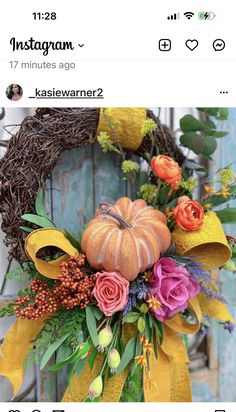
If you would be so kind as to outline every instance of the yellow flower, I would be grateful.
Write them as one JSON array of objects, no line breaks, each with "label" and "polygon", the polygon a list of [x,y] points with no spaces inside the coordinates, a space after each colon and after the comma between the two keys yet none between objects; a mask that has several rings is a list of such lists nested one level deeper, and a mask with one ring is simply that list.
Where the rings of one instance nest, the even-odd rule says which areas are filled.
[{"label": "yellow flower", "polygon": [[214,193],[214,188],[211,186],[205,185],[204,188],[208,196],[209,195],[211,194]]},{"label": "yellow flower", "polygon": [[157,384],[151,380],[150,376],[146,376],[144,380],[144,385],[145,389],[149,389],[154,388],[152,389],[157,389]]},{"label": "yellow flower", "polygon": [[204,205],[204,210],[208,210],[212,208],[213,204],[208,203]]},{"label": "yellow flower", "polygon": [[143,355],[139,355],[141,356],[136,356],[135,359],[137,361],[137,365],[138,363],[142,368],[145,367],[146,367],[147,363],[146,357]]},{"label": "yellow flower", "polygon": [[156,123],[151,119],[147,119],[143,122],[142,127],[142,135],[144,136],[149,133],[153,133],[157,127]]},{"label": "yellow flower", "polygon": [[146,354],[146,353],[150,355],[152,352],[153,354],[153,344],[148,342],[148,338],[147,340],[146,338],[143,346],[143,353]]},{"label": "yellow flower", "polygon": [[229,185],[229,184],[233,183],[234,179],[234,172],[233,170],[229,168],[225,168],[220,171],[220,181],[223,186]]},{"label": "yellow flower", "polygon": [[140,336],[139,337],[139,343],[142,344],[143,344],[144,340],[144,336],[142,335]]},{"label": "yellow flower", "polygon": [[145,271],[143,274],[142,278],[147,282],[150,278],[152,274],[152,272],[150,271]]},{"label": "yellow flower", "polygon": [[221,191],[220,191],[215,194],[218,196],[224,196],[222,197],[226,198],[230,195],[229,188],[225,186],[226,187],[222,187]]},{"label": "yellow flower", "polygon": [[173,216],[173,212],[171,211],[170,210],[168,207],[165,209],[165,214],[167,218],[168,219]]},{"label": "yellow flower", "polygon": [[153,296],[148,300],[147,301],[148,305],[149,303],[149,309],[151,308],[155,310],[160,308],[161,307],[161,303]]}]

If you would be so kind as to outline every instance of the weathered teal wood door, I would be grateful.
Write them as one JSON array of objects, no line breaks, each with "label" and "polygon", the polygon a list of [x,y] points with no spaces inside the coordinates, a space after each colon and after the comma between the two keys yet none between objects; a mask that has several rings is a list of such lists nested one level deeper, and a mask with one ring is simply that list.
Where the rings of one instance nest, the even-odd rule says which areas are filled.
[{"label": "weathered teal wood door", "polygon": [[[220,401],[225,402],[236,401],[236,331],[230,335],[225,329],[214,321],[213,327],[207,342],[208,346],[206,350],[208,357],[207,367],[199,370],[192,373],[193,393],[195,401]],[[236,109],[231,109],[229,119],[219,126],[224,130],[228,130],[231,134],[224,139],[218,139],[218,149],[214,156],[214,160],[210,166],[210,173],[213,174],[220,168],[230,165],[236,173],[236,164],[230,164],[236,161]],[[221,292],[227,299],[232,316],[236,317],[236,275],[225,271],[221,271],[218,285]],[[226,234],[231,234],[236,237],[236,224],[234,225],[225,225],[225,230]],[[236,207],[236,200],[232,200],[226,206]]]}]

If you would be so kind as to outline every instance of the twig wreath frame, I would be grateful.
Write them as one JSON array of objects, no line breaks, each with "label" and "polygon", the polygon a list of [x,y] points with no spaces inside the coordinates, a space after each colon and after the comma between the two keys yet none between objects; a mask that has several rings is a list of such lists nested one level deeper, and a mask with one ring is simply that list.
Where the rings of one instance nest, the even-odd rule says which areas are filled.
[{"label": "twig wreath frame", "polygon": [[[34,115],[26,117],[21,124],[19,130],[9,141],[6,154],[0,161],[0,212],[2,216],[2,230],[6,234],[5,243],[9,248],[9,255],[20,263],[25,259],[24,242],[26,235],[20,228],[23,222],[21,216],[34,210],[35,200],[38,190],[44,186],[44,182],[54,167],[59,157],[64,151],[76,148],[82,148],[89,144],[95,144],[101,108],[38,108]],[[153,119],[158,124],[154,134],[155,138],[153,148],[149,137],[145,136],[140,146],[131,152],[145,158],[145,153],[152,149],[153,156],[158,153],[171,156],[181,165],[185,158],[180,148],[176,145],[173,135],[167,127],[162,125],[152,111],[147,110],[147,118]],[[126,150],[127,156],[129,156],[129,150]]]}]

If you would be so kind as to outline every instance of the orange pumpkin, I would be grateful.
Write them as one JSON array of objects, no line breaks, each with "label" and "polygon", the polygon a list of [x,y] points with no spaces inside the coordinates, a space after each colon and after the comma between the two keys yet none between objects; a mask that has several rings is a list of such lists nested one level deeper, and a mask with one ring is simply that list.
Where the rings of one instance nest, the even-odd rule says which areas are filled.
[{"label": "orange pumpkin", "polygon": [[88,261],[93,268],[99,270],[114,271],[118,271],[129,281],[134,280],[138,274],[153,266],[155,262],[159,259],[161,253],[163,253],[169,248],[171,241],[171,235],[166,223],[166,216],[161,212],[154,209],[141,199],[136,200],[133,202],[127,197],[121,197],[113,206],[103,202],[99,207],[94,217],[87,226],[82,238],[82,249],[85,253]]}]

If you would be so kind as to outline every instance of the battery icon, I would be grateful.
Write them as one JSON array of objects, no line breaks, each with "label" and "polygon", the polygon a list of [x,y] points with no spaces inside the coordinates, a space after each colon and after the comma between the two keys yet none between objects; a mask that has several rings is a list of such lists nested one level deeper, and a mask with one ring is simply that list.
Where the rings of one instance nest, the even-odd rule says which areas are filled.
[{"label": "battery icon", "polygon": [[201,20],[212,20],[217,16],[213,13],[215,12],[202,11],[198,13],[198,18]]}]

